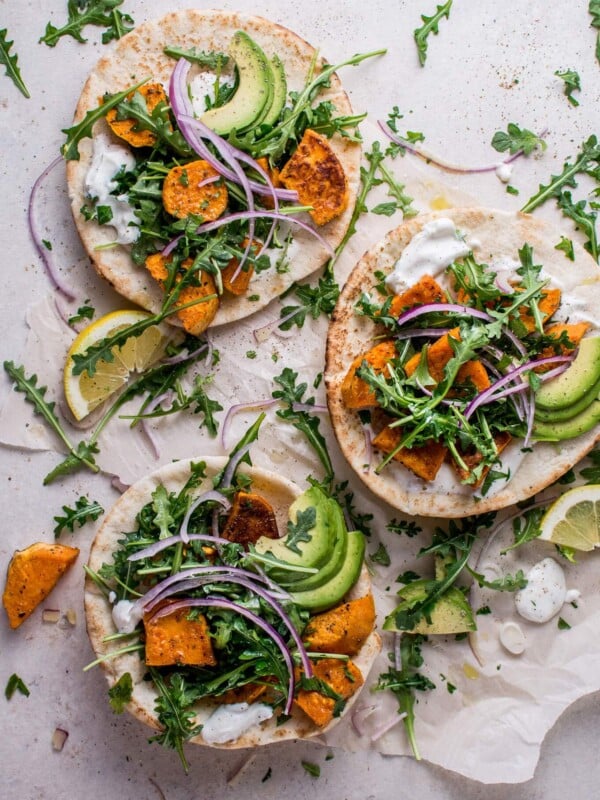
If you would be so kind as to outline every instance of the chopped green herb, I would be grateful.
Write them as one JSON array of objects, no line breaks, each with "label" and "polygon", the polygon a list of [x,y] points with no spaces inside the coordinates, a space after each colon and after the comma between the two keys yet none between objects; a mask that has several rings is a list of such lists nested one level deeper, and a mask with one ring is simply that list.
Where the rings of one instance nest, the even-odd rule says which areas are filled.
[{"label": "chopped green herb", "polygon": [[55,516],[54,520],[57,524],[54,529],[55,538],[58,538],[65,529],[74,532],[75,526],[82,527],[87,521],[95,521],[100,515],[104,513],[104,509],[96,501],[90,502],[87,497],[81,496],[76,502],[74,507],[63,506],[62,509],[65,513],[65,516]]},{"label": "chopped green herb", "polygon": [[22,679],[14,672],[8,679],[5,689],[5,696],[7,700],[10,700],[16,691],[27,697],[30,695],[30,691]]},{"label": "chopped green herb", "polygon": [[77,313],[68,318],[68,325],[74,325],[85,320],[91,320],[95,313],[95,307],[85,304],[77,309]]},{"label": "chopped green herb", "polygon": [[591,26],[599,30],[596,40],[595,54],[599,63],[600,61],[600,0],[589,0],[588,12],[592,17]]},{"label": "chopped green herb", "polygon": [[519,195],[519,190],[515,187],[509,184],[506,187],[506,191],[508,194],[515,195],[515,196]]},{"label": "chopped green herb", "polygon": [[21,74],[18,64],[18,55],[15,53],[11,55],[9,51],[15,42],[7,40],[7,29],[5,28],[0,30],[0,64],[5,65],[6,74],[13,82],[16,87],[26,98],[30,98],[30,93],[23,80]]},{"label": "chopped green herb", "polygon": [[394,519],[386,525],[387,530],[391,532],[399,535],[403,534],[410,538],[418,535],[422,532],[422,528],[413,520],[400,520]]},{"label": "chopped green herb", "polygon": [[579,106],[579,101],[573,96],[573,92],[581,90],[580,76],[575,70],[569,70],[561,71],[557,70],[554,74],[563,80],[564,84],[564,93],[567,97],[570,103],[574,106]]},{"label": "chopped green herb", "polygon": [[574,248],[572,240],[565,237],[561,236],[560,242],[556,245],[554,249],[562,251],[569,260],[574,261],[575,259]]},{"label": "chopped green herb", "polygon": [[369,556],[371,562],[379,564],[383,566],[388,566],[392,563],[387,549],[383,543],[380,543],[377,550]]},{"label": "chopped green herb", "polygon": [[125,707],[132,697],[133,689],[133,683],[131,673],[125,672],[112,687],[108,689],[109,703],[115,713],[120,714],[125,710]]},{"label": "chopped green herb", "polygon": [[302,766],[306,772],[314,778],[319,778],[321,773],[319,765],[303,760],[301,762]]},{"label": "chopped green herb", "polygon": [[246,357],[249,359],[256,359],[257,355],[257,352],[253,350],[250,350],[246,352]]},{"label": "chopped green herb", "polygon": [[501,131],[497,131],[494,135],[491,142],[493,148],[499,152],[504,152],[508,151],[512,154],[522,151],[525,156],[530,155],[535,149],[545,150],[547,146],[545,140],[541,137],[526,128],[521,129],[516,123],[509,123],[506,132]]},{"label": "chopped green herb", "polygon": [[571,625],[565,620],[561,617],[559,617],[558,620],[557,626],[559,630],[567,630],[571,629]]},{"label": "chopped green herb", "polygon": [[453,684],[447,680],[446,687],[449,694],[453,694],[456,691],[457,687]]},{"label": "chopped green herb", "polygon": [[428,47],[428,38],[431,33],[437,35],[439,32],[439,23],[444,17],[448,20],[452,4],[452,0],[448,0],[445,4],[438,5],[435,13],[431,16],[421,15],[421,19],[424,24],[420,27],[414,30],[413,34],[417,46],[419,61],[422,67],[426,62]]},{"label": "chopped green herb", "polygon": [[492,612],[490,607],[486,605],[487,606],[483,606],[476,610],[476,615],[490,615]]},{"label": "chopped green herb", "polygon": [[411,570],[407,570],[401,574],[396,578],[396,583],[408,584],[421,579],[421,576],[415,572]]}]

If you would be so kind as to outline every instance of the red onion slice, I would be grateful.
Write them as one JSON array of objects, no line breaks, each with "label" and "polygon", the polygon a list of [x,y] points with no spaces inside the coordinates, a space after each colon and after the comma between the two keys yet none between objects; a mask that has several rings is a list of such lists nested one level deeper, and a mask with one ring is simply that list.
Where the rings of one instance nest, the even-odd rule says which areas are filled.
[{"label": "red onion slice", "polygon": [[[162,551],[183,541],[180,534],[161,539],[149,546],[133,553],[128,556],[127,560],[133,562],[153,557]],[[188,542],[195,541],[201,541],[210,545],[219,544],[225,545],[231,543],[229,540],[207,534],[188,534]]]},{"label": "red onion slice", "polygon": [[221,488],[226,489],[230,487],[236,470],[240,462],[248,453],[250,448],[250,444],[247,444],[234,454],[231,456],[223,474],[220,484]]},{"label": "red onion slice", "polygon": [[278,403],[277,399],[266,398],[230,406],[222,423],[221,430],[221,442],[223,449],[227,450],[226,441],[226,437],[232,419],[237,413],[270,407]]},{"label": "red onion slice", "polygon": [[191,517],[194,512],[201,504],[212,501],[219,503],[225,511],[231,509],[231,502],[220,492],[213,489],[204,493],[194,500],[188,509],[183,519],[179,534],[184,544],[189,542],[188,526]]}]

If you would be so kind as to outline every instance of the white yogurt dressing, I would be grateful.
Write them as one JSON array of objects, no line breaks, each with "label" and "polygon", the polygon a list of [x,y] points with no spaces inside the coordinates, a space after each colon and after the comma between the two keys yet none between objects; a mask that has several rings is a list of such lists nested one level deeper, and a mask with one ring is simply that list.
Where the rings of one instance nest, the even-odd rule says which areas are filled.
[{"label": "white yogurt dressing", "polygon": [[132,633],[143,616],[143,611],[141,607],[137,607],[133,602],[126,600],[120,600],[112,607],[112,619],[119,633]]},{"label": "white yogurt dressing", "polygon": [[495,172],[500,181],[504,183],[508,183],[512,175],[513,165],[502,162],[497,165]]},{"label": "white yogurt dressing", "polygon": [[469,254],[472,249],[459,235],[452,220],[445,217],[441,217],[425,224],[404,249],[393,270],[386,279],[386,285],[397,295],[426,275],[434,276],[442,271],[456,260]]},{"label": "white yogurt dressing", "polygon": [[115,229],[117,235],[116,242],[122,244],[131,244],[138,238],[139,232],[138,224],[139,220],[128,202],[127,194],[117,195],[111,194],[117,187],[117,183],[114,178],[122,168],[130,172],[135,166],[135,159],[129,149],[114,142],[107,135],[101,134],[94,137],[92,161],[86,176],[84,190],[86,195],[91,198],[96,198],[98,205],[111,207],[112,219],[108,224]]},{"label": "white yogurt dressing", "polygon": [[567,599],[567,590],[564,572],[561,566],[552,558],[548,557],[535,564],[527,574],[527,586],[515,593],[515,604],[517,612],[525,619],[532,622],[541,623],[549,621],[560,611]]},{"label": "white yogurt dressing", "polygon": [[202,736],[205,741],[210,744],[220,744],[236,740],[250,729],[273,716],[273,710],[270,706],[260,703],[249,704],[244,702],[223,705],[216,709],[203,725]]},{"label": "white yogurt dressing", "polygon": [[[202,116],[206,110],[206,99],[207,94],[212,100],[214,97],[214,84],[217,76],[215,72],[209,70],[205,70],[196,74],[189,82],[189,90],[193,111],[196,116]],[[221,75],[219,80],[221,86],[232,86],[234,77]]]}]

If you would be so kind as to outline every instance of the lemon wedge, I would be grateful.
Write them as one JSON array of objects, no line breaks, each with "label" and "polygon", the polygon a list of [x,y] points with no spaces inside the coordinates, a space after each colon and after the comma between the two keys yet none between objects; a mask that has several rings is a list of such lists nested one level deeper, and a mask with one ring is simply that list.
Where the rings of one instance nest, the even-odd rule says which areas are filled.
[{"label": "lemon wedge", "polygon": [[590,551],[600,545],[600,485],[593,484],[574,488],[568,491],[552,504],[542,519],[540,539],[559,545],[569,547],[579,551]]},{"label": "lemon wedge", "polygon": [[113,348],[114,360],[110,361],[99,359],[93,377],[85,371],[78,375],[73,374],[74,363],[72,355],[85,353],[89,348],[107,337],[126,327],[151,317],[147,312],[132,310],[120,310],[104,315],[81,331],[72,343],[68,353],[64,369],[64,392],[67,403],[75,419],[81,420],[127,383],[132,373],[141,373],[155,363],[164,355],[167,345],[175,334],[164,325],[153,325],[146,329],[141,335],[129,337],[122,346]]}]

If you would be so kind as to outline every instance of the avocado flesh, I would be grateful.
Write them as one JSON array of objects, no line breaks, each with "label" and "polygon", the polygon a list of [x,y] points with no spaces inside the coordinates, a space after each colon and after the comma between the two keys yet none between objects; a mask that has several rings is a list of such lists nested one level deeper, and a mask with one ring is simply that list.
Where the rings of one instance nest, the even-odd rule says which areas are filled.
[{"label": "avocado flesh", "polygon": [[[298,514],[314,506],[316,514],[315,524],[309,533],[310,537],[309,541],[300,541],[295,544],[293,549],[287,546],[288,536],[276,540],[261,536],[255,544],[255,551],[261,555],[270,554],[282,562],[307,569],[320,568],[328,560],[334,547],[336,531],[331,522],[330,500],[321,489],[313,486],[307,490],[292,503],[289,510],[290,521],[296,523]],[[305,579],[306,574],[285,571],[284,564],[280,570],[276,565],[268,571],[272,577],[282,583]]]},{"label": "avocado flesh", "polygon": [[396,626],[396,614],[400,612],[409,611],[418,603],[426,599],[432,582],[428,580],[418,580],[402,588],[398,593],[402,601],[388,616],[384,622],[383,629],[390,631],[402,631],[408,633],[448,635],[467,632],[477,630],[472,610],[462,591],[455,587],[450,587],[435,603],[430,614],[430,623],[423,615],[418,621],[414,627],[407,631]]},{"label": "avocado flesh", "polygon": [[242,132],[252,127],[261,116],[266,106],[271,105],[274,81],[272,69],[262,49],[243,31],[236,31],[229,46],[229,53],[234,61],[238,72],[238,87],[232,98],[223,106],[205,111],[200,120],[218,134],[224,136],[234,130]]},{"label": "avocado flesh", "polygon": [[571,419],[587,409],[595,399],[600,396],[600,380],[595,384],[577,401],[570,405],[564,408],[549,409],[539,408],[536,407],[535,414],[536,421],[547,422],[560,422]]},{"label": "avocado flesh", "polygon": [[323,611],[334,606],[339,603],[357,581],[361,571],[365,552],[365,536],[359,531],[352,531],[347,533],[347,546],[345,558],[336,574],[329,581],[314,589],[302,592],[291,591],[292,600],[297,604],[313,612]]},{"label": "avocado flesh", "polygon": [[600,381],[600,336],[586,338],[581,341],[577,355],[567,370],[557,377],[543,384],[535,395],[536,408],[546,410],[567,409],[580,400]]},{"label": "avocado flesh", "polygon": [[272,99],[269,108],[265,107],[264,115],[259,124],[273,126],[278,120],[285,105],[287,98],[287,80],[283,64],[276,54],[271,59],[270,66],[272,73],[273,85]]},{"label": "avocado flesh", "polygon": [[600,422],[600,397],[596,397],[587,407],[586,409],[570,419],[559,421],[551,421],[547,422],[539,421],[535,422],[533,430],[533,438],[539,441],[560,441],[574,438],[587,432]]},{"label": "avocado flesh", "polygon": [[348,533],[342,511],[336,501],[330,500],[330,509],[332,526],[336,532],[335,541],[329,558],[317,573],[293,583],[291,589],[294,593],[312,590],[324,584],[333,578],[340,569],[344,561],[347,549],[348,539]]}]

